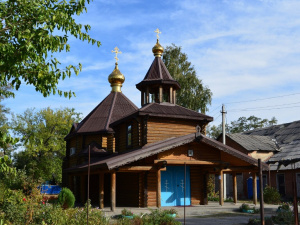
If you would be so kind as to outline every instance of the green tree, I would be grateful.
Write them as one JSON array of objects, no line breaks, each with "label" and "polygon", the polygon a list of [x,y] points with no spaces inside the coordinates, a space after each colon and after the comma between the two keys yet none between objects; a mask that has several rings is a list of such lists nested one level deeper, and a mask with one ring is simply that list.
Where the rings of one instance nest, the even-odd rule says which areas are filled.
[{"label": "green tree", "polygon": [[20,169],[25,168],[27,174],[36,178],[36,179],[41,178],[45,180],[52,180],[52,174],[54,174],[59,182],[61,181],[62,167],[62,162],[65,155],[65,145],[64,138],[69,132],[70,128],[74,122],[78,122],[80,114],[75,112],[74,109],[65,108],[53,110],[48,107],[39,111],[32,109],[26,110],[23,114],[13,115],[11,125],[13,127],[13,131],[15,135],[19,136],[20,141],[17,147],[22,150],[14,154],[15,163],[16,167]]},{"label": "green tree", "polygon": [[181,47],[179,47],[174,44],[170,45],[172,46],[167,46],[164,52],[163,57],[163,61],[173,78],[178,81],[181,87],[178,93],[177,98],[177,104],[193,110],[198,111],[204,113],[208,110],[207,106],[211,104],[212,94],[211,90],[206,86],[202,82],[202,80],[198,78],[194,67],[188,60],[188,56],[181,51]]},{"label": "green tree", "polygon": [[[273,116],[270,120],[266,119],[262,119],[252,115],[247,118],[245,117],[241,117],[237,120],[230,123],[230,125],[226,124],[226,128],[225,128],[227,133],[239,133],[251,130],[258,128],[268,127],[277,124],[277,119]],[[221,124],[217,126],[215,125],[208,127],[207,132],[208,136],[213,138],[217,138],[222,132],[222,124]]]},{"label": "green tree", "polygon": [[[81,40],[94,44],[97,42],[99,48],[100,42],[93,39],[86,33],[92,28],[88,25],[83,25],[75,22],[74,15],[80,15],[86,8],[86,4],[91,0],[60,0],[0,0],[0,15],[1,19],[0,28],[0,86],[10,86],[17,91],[21,84],[30,84],[35,86],[35,90],[41,93],[46,97],[57,92],[60,96],[63,95],[70,98],[75,93],[70,91],[63,91],[56,88],[59,81],[71,76],[72,70],[77,76],[82,67],[80,62],[78,66],[70,65],[60,69],[60,62],[53,55],[53,53],[64,51],[68,52],[70,49],[68,42],[69,37],[72,36]],[[10,92],[5,94],[14,95]]]},{"label": "green tree", "polygon": [[6,107],[2,104],[2,100],[5,98],[10,97],[9,93],[8,95],[4,94],[10,92],[10,87],[0,87],[0,157],[6,155],[11,156],[12,146],[14,144],[19,140],[10,136],[9,131],[8,120],[7,115],[10,114],[10,109]]}]

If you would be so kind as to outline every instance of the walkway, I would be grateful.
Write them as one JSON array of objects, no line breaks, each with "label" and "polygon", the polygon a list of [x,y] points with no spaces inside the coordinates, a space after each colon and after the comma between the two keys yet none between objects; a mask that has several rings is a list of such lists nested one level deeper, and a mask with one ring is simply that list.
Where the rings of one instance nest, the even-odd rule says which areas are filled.
[{"label": "walkway", "polygon": [[[223,206],[221,206],[216,202],[211,202],[207,205],[188,206],[185,208],[186,212],[186,225],[199,224],[200,221],[202,225],[208,224],[206,225],[218,224],[227,225],[231,225],[235,224],[238,225],[243,224],[247,224],[249,218],[259,218],[260,214],[247,214],[239,212],[239,208],[243,203],[239,203],[235,204],[230,202],[225,202]],[[146,208],[134,208],[126,207],[126,209],[131,210],[134,214],[139,215],[146,213],[150,213],[150,209],[157,209],[156,207]],[[275,212],[279,205],[271,205],[265,204],[265,216],[270,216],[275,213]],[[178,212],[178,219],[176,220],[183,222],[184,214],[184,207],[161,207],[161,209],[166,209],[175,208]],[[104,211],[106,216],[111,216],[120,214],[124,207],[117,207],[115,212],[111,212],[109,208],[105,208]],[[256,205],[250,204],[251,207]],[[255,208],[259,208],[258,204]]]}]

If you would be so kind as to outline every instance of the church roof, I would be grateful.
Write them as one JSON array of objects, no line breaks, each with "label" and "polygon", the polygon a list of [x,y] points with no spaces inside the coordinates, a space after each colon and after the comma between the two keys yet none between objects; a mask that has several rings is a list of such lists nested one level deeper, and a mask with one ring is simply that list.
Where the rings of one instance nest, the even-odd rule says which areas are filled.
[{"label": "church roof", "polygon": [[141,92],[141,89],[145,86],[156,84],[167,84],[171,85],[176,89],[180,89],[180,86],[178,82],[173,79],[162,60],[160,57],[155,57],[147,73],[144,78],[140,83],[136,84],[137,90],[138,88]]},{"label": "church roof", "polygon": [[164,103],[152,103],[148,104],[141,108],[127,115],[111,124],[113,126],[114,126],[129,119],[138,115],[144,116],[148,115],[149,116],[155,117],[174,118],[180,119],[195,120],[204,120],[209,121],[207,122],[213,121],[213,117],[208,116],[206,115],[175,104],[173,104],[166,102],[162,102]]},{"label": "church roof", "polygon": [[120,92],[111,92],[108,96],[89,113],[77,126],[77,127],[64,138],[67,139],[76,134],[91,133],[112,133],[113,129],[109,127],[111,123],[123,117],[128,114],[138,110],[137,106],[128,99],[125,95]]},{"label": "church roof", "polygon": [[[110,170],[123,166],[156,154],[184,145],[194,142],[203,143],[228,154],[252,165],[258,166],[257,160],[229,146],[222,144],[222,143],[201,134],[197,137],[193,134],[190,134],[179,137],[171,138],[154,143],[144,146],[138,149],[117,154],[111,155],[107,157],[100,159],[91,162],[90,167],[105,167]],[[84,164],[67,169],[64,171],[72,171],[81,170],[87,168],[88,164]],[[263,168],[266,169],[269,167],[264,163],[262,163]]]}]

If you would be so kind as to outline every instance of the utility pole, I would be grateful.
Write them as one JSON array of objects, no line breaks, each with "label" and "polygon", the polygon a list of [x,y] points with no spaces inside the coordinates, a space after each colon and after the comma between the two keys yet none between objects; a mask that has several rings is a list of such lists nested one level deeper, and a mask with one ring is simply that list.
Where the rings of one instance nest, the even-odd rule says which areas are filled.
[{"label": "utility pole", "polygon": [[[226,120],[225,116],[226,112],[225,110],[225,106],[226,105],[222,104],[222,112],[221,110],[222,116],[222,139],[224,146],[226,143],[226,132],[225,128]],[[224,200],[227,198],[226,181],[227,176],[224,172],[223,177],[223,182]]]}]

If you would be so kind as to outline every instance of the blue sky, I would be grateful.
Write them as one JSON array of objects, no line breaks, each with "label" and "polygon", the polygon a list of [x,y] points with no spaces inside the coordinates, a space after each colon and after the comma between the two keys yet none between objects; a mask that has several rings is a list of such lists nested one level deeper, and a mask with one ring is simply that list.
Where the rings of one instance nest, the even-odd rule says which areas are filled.
[{"label": "blue sky", "polygon": [[214,124],[219,124],[221,120],[220,112],[223,102],[227,110],[227,123],[242,116],[254,115],[261,118],[270,118],[274,116],[278,119],[278,123],[292,122],[300,119],[300,16],[300,1],[286,0],[190,0],[185,1],[169,0],[162,1],[154,0],[149,1],[137,0],[95,0],[88,5],[88,12],[76,17],[77,22],[84,24],[90,24],[92,28],[89,34],[102,43],[100,48],[70,37],[71,52],[61,53],[56,57],[61,61],[62,65],[83,63],[83,71],[78,75],[60,82],[59,88],[66,91],[73,90],[77,95],[69,100],[62,97],[54,96],[45,98],[32,87],[23,85],[16,94],[16,98],[6,100],[2,102],[15,113],[21,113],[28,108],[44,108],[49,106],[53,108],[68,107],[74,108],[85,116],[100,102],[109,94],[111,89],[107,79],[114,67],[114,54],[110,52],[117,45],[122,52],[119,56],[119,68],[126,78],[121,91],[140,108],[140,93],[135,87],[144,77],[154,58],[151,50],[156,41],[155,28],[161,29],[160,42],[164,47],[173,43],[182,48],[195,68],[198,76],[213,92],[213,101],[207,114],[215,118]]}]

